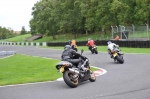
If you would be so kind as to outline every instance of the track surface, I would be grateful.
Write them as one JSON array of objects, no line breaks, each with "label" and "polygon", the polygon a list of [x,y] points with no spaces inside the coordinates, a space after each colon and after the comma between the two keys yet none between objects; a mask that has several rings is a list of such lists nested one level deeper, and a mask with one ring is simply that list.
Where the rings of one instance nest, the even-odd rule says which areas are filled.
[{"label": "track surface", "polygon": [[[142,54],[126,54],[124,55],[125,63],[123,64],[114,63],[107,53],[99,53],[98,55],[94,55],[89,52],[84,52],[83,55],[89,58],[91,65],[107,70],[107,73],[103,75],[97,77],[97,78],[96,82],[92,82],[88,81],[80,84],[77,88],[71,88],[66,85],[65,82],[61,81],[57,81],[42,83],[31,84],[14,86],[4,87],[0,87],[0,99],[150,99],[150,64],[150,55]],[[54,50],[46,49],[35,47],[10,46],[0,46],[0,51],[10,51],[8,50],[17,51],[17,54],[18,53],[37,56],[53,58],[60,59],[60,56],[62,52],[62,50]]]}]

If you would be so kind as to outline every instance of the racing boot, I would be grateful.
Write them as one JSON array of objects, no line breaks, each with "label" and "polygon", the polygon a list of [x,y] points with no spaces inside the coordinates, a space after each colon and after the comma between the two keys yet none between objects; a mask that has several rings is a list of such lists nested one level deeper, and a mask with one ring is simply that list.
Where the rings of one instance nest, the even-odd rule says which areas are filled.
[{"label": "racing boot", "polygon": [[81,70],[84,72],[90,69],[87,68],[86,69],[84,65],[81,65]]},{"label": "racing boot", "polygon": [[110,55],[110,58],[113,58],[113,55]]}]

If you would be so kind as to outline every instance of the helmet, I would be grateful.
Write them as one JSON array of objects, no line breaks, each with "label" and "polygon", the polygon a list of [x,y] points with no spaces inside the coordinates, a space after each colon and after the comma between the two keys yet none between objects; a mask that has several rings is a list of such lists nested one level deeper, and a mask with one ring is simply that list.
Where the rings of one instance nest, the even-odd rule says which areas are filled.
[{"label": "helmet", "polygon": [[112,43],[113,42],[109,41],[107,43],[108,45]]},{"label": "helmet", "polygon": [[92,39],[90,38],[88,38],[88,41]]},{"label": "helmet", "polygon": [[69,45],[65,45],[64,49],[71,49],[71,46]]}]

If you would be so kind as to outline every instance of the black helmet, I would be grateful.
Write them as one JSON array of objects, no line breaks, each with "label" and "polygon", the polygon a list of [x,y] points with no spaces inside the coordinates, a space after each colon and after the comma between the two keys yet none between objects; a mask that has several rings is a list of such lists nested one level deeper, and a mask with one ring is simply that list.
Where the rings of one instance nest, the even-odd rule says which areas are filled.
[{"label": "black helmet", "polygon": [[71,46],[69,45],[65,45],[64,49],[71,49]]}]

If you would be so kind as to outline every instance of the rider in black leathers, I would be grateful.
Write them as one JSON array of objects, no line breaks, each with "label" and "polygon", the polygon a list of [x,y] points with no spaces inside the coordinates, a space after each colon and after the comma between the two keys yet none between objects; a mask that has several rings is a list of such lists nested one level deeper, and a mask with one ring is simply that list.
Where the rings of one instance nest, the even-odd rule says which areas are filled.
[{"label": "rider in black leathers", "polygon": [[[85,68],[84,67],[82,64],[83,64],[83,60],[81,60],[87,58],[83,56],[82,56],[74,50],[72,49],[70,45],[66,45],[63,52],[61,57],[62,59],[62,61],[67,61],[73,64],[73,65],[77,65],[79,69],[82,69],[84,71]],[[77,59],[73,57],[75,56],[82,57]]]}]

